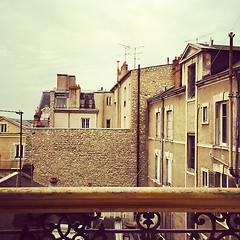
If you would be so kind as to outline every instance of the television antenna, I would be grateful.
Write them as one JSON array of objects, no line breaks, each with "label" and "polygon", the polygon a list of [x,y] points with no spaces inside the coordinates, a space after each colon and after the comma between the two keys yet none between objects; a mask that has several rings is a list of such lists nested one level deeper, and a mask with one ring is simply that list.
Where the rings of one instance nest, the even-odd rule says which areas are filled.
[{"label": "television antenna", "polygon": [[126,60],[126,56],[131,54],[127,53],[127,50],[131,48],[131,46],[130,45],[118,44],[124,47],[125,51],[125,62]]},{"label": "television antenna", "polygon": [[[146,46],[135,46],[133,47],[129,45],[119,44],[120,45],[124,47],[125,51],[125,62],[126,60],[126,56],[129,55],[134,57],[134,69],[136,68],[137,56],[138,54],[142,54],[144,52],[138,52],[138,50]],[[130,50],[133,49],[133,54],[131,54],[128,52],[126,51],[129,50]]]},{"label": "television antenna", "polygon": [[195,38],[193,39],[186,40],[185,42],[193,42],[195,40],[197,44],[198,42],[198,40],[205,37],[213,34],[214,33],[209,33]]}]

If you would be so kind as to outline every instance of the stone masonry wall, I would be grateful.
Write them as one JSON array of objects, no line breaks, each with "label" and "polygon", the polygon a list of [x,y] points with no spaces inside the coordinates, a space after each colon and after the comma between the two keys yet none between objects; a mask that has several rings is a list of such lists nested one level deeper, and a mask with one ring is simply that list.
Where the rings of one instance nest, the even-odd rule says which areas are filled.
[{"label": "stone masonry wall", "polygon": [[[140,156],[139,163],[140,161],[139,180],[139,186],[148,186],[148,149],[147,145],[148,133],[148,116],[147,99],[163,91],[165,85],[167,89],[173,86],[172,71],[172,63],[167,65],[163,65],[144,68],[140,69],[140,130],[139,128],[140,134]],[[132,124],[133,130],[137,130],[137,95],[138,85],[137,81],[138,75],[138,70],[134,70],[132,73],[133,84],[132,87]]]},{"label": "stone masonry wall", "polygon": [[52,129],[34,129],[28,130],[26,148],[26,162],[33,163],[35,168],[34,173],[34,179],[45,186],[49,186],[49,178],[55,175],[58,179],[58,186],[70,187],[87,186],[111,186],[115,187],[120,186],[136,186],[136,138],[131,130],[119,129]]}]

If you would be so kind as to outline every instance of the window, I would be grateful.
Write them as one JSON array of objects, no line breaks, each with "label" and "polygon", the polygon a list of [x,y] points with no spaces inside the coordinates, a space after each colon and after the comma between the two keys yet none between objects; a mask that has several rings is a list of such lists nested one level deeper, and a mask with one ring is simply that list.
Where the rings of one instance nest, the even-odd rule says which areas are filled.
[{"label": "window", "polygon": [[90,109],[93,108],[93,100],[91,99],[89,99],[88,104],[89,102],[89,107]]},{"label": "window", "polygon": [[208,187],[208,170],[204,170],[206,169],[202,170],[202,187]]},{"label": "window", "polygon": [[155,178],[161,185],[162,183],[162,168],[161,155],[159,150],[156,154],[155,152]]},{"label": "window", "polygon": [[81,99],[80,102],[80,108],[85,108],[85,99]]},{"label": "window", "polygon": [[193,64],[189,66],[188,69],[188,97],[190,98],[195,97],[195,90],[196,74],[196,64]]},{"label": "window", "polygon": [[161,137],[161,113],[160,112],[156,112],[156,137],[159,138]]},{"label": "window", "polygon": [[228,109],[228,105],[227,101],[222,101],[224,102],[217,102],[216,105],[216,120],[215,118],[216,124],[215,128],[216,138],[216,144],[218,145],[227,146],[228,130],[228,119],[227,115]]},{"label": "window", "polygon": [[21,158],[19,157],[23,158],[23,144],[20,151],[20,145],[15,145],[16,149],[15,150],[15,158]]},{"label": "window", "polygon": [[1,133],[6,133],[7,131],[7,124],[1,124]]},{"label": "window", "polygon": [[167,124],[166,127],[166,135],[167,139],[173,139],[173,112],[172,110],[168,110],[166,113],[167,122],[165,123]]},{"label": "window", "polygon": [[209,104],[207,103],[203,104],[202,105],[202,124],[208,124],[209,122]]},{"label": "window", "polygon": [[195,134],[188,134],[188,157],[187,155],[188,163],[188,168],[193,169],[195,169]]},{"label": "window", "polygon": [[55,107],[58,108],[67,108],[67,98],[65,97],[58,97],[57,96],[56,101]]},{"label": "window", "polygon": [[106,119],[106,128],[111,128],[111,119]]},{"label": "window", "polygon": [[112,98],[111,97],[107,97],[106,100],[106,105],[110,106],[112,103]]},{"label": "window", "polygon": [[166,159],[167,171],[167,185],[170,186],[172,185],[172,160],[168,158]]},{"label": "window", "polygon": [[124,101],[124,107],[126,107],[126,101]]},{"label": "window", "polygon": [[209,187],[214,187],[227,188],[228,186],[228,175],[224,173],[212,171],[209,171]]},{"label": "window", "polygon": [[83,118],[81,119],[82,121],[82,128],[89,128],[89,124],[90,120],[89,118]]}]

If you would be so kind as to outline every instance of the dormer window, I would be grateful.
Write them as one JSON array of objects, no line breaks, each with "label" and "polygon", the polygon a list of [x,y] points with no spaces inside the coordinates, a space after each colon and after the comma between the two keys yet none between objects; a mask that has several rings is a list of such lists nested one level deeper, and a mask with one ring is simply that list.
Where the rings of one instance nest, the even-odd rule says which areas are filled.
[{"label": "dormer window", "polygon": [[193,64],[189,66],[188,69],[188,97],[191,98],[195,97],[195,90],[196,74],[196,64]]}]

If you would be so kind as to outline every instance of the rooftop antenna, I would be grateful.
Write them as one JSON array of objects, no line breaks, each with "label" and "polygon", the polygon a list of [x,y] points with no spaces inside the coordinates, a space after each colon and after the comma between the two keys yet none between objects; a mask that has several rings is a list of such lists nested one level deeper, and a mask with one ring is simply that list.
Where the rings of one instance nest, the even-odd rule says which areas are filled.
[{"label": "rooftop antenna", "polygon": [[137,52],[137,49],[140,49],[146,46],[138,46],[136,47],[135,45],[134,50],[134,55],[133,53],[134,57],[134,69],[136,69],[136,58],[137,54],[142,54],[142,52]]},{"label": "rooftop antenna", "polygon": [[126,60],[126,56],[130,54],[128,52],[127,54],[127,49],[130,49],[131,48],[130,45],[118,44],[124,47],[125,49],[125,62]]},{"label": "rooftop antenna", "polygon": [[213,34],[214,33],[209,33],[204,35],[191,39],[184,41],[187,42],[191,42],[196,41],[197,44],[198,42],[198,40],[202,38]]}]

